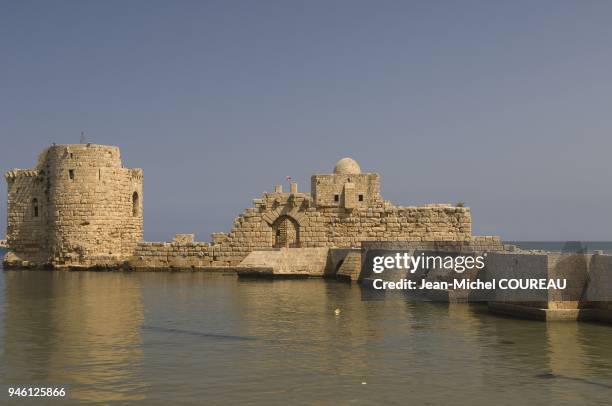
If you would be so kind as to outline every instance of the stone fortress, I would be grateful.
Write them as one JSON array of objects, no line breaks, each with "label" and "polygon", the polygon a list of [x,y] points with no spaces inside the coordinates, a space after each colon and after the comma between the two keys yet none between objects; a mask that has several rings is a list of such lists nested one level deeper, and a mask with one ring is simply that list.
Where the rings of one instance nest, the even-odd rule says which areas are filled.
[{"label": "stone fortress", "polygon": [[[337,162],[332,173],[311,175],[311,193],[298,192],[297,183],[291,183],[288,193],[278,184],[273,193],[265,193],[235,219],[229,233],[213,233],[211,242],[196,242],[193,234],[177,234],[172,242],[143,242],[143,170],[123,168],[118,147],[90,144],[52,145],[42,152],[34,169],[12,169],[5,174],[8,186],[7,252],[3,264],[5,269],[34,268],[69,269],[182,270],[233,270],[244,276],[325,276],[368,284],[373,276],[365,265],[364,252],[369,249],[412,250],[438,249],[446,244],[473,252],[485,252],[490,255],[485,272],[465,277],[567,277],[571,284],[567,291],[549,291],[544,299],[518,303],[503,292],[497,292],[488,305],[494,311],[543,319],[581,319],[612,320],[612,256],[599,253],[584,255],[521,251],[503,244],[498,236],[472,236],[470,209],[462,205],[436,204],[421,206],[397,206],[383,199],[380,192],[380,176],[376,173],[364,173],[352,158],[343,158]],[[472,301],[472,292],[440,292],[449,300]],[[430,271],[423,279],[448,277]]]},{"label": "stone fortress", "polygon": [[281,185],[276,185],[274,193],[266,193],[236,218],[229,233],[213,233],[211,243],[194,241],[194,235],[178,235],[172,243],[143,242],[143,170],[123,168],[118,147],[89,144],[53,145],[42,152],[35,169],[15,169],[6,173],[8,188],[8,206],[7,241],[9,249],[4,261],[7,267],[49,267],[57,269],[130,267],[135,268],[216,268],[238,266],[252,251],[279,248],[359,248],[361,241],[472,241],[470,208],[442,204],[421,206],[396,206],[382,198],[380,191],[380,176],[376,173],[362,173],[358,164],[351,157],[339,160],[331,174],[314,174],[311,180],[311,193],[298,192],[296,183],[291,183],[289,192],[284,192]]}]

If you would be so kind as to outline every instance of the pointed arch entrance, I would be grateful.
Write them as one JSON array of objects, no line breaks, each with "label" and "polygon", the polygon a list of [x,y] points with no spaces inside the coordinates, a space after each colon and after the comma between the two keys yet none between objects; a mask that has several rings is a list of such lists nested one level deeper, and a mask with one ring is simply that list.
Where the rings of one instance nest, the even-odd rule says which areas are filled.
[{"label": "pointed arch entrance", "polygon": [[300,228],[297,221],[289,216],[284,215],[275,220],[272,227],[275,236],[274,243],[274,247],[277,248],[285,247],[294,248],[299,247],[299,239]]}]

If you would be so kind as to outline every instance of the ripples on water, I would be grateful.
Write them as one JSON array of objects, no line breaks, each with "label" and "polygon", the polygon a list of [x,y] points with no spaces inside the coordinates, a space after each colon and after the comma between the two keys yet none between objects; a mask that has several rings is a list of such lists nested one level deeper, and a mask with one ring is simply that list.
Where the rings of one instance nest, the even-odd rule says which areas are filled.
[{"label": "ripples on water", "polygon": [[[611,326],[582,323],[543,323],[490,316],[482,305],[454,305],[408,301],[400,294],[379,295],[348,284],[320,280],[244,281],[229,275],[194,273],[119,273],[6,271],[0,276],[0,380],[1,384],[68,385],[70,397],[79,401],[160,404],[192,403],[259,404],[313,403],[318,404],[465,404],[469,405],[512,404],[608,404],[612,394]],[[335,308],[343,310],[339,316],[334,315]]]}]

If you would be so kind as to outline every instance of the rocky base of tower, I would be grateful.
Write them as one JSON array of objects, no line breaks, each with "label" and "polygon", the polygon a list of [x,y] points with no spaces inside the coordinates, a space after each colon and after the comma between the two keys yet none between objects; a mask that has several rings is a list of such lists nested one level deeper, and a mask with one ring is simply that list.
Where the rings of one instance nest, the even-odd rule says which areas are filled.
[{"label": "rocky base of tower", "polygon": [[37,258],[30,256],[26,259],[20,257],[11,251],[8,251],[5,255],[2,262],[3,269],[7,270],[8,269],[14,270],[21,269],[32,269],[36,270],[41,269],[52,269],[52,266],[46,261],[42,258]]},{"label": "rocky base of tower", "polygon": [[11,251],[8,251],[3,258],[3,269],[8,270],[60,270],[105,271],[130,270],[127,261],[123,258],[119,258],[115,256],[101,256],[91,257],[84,260],[49,261],[48,258],[38,257],[34,257],[30,255],[25,259]]}]

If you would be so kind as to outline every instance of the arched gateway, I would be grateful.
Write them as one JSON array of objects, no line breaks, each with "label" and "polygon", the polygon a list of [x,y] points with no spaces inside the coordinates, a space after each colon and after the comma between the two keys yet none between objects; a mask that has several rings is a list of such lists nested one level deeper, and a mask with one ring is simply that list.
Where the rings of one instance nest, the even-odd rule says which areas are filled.
[{"label": "arched gateway", "polygon": [[288,216],[284,215],[278,218],[273,224],[272,226],[275,237],[274,244],[274,248],[288,247],[292,248],[299,247],[299,225],[296,220]]}]

